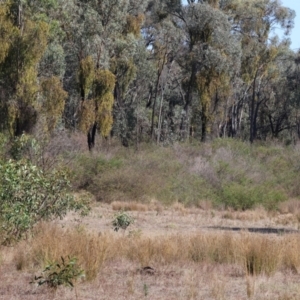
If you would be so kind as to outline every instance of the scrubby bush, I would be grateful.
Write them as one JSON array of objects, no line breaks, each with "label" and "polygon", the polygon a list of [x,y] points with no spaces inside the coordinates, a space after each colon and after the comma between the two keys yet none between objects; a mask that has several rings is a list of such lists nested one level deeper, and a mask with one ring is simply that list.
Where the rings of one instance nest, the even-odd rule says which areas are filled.
[{"label": "scrubby bush", "polygon": [[74,209],[82,209],[88,207],[80,201],[75,201],[73,197],[69,192],[70,184],[66,171],[62,170],[54,170],[47,173],[27,160],[10,160],[0,162],[0,217],[1,243],[9,243],[20,239],[37,223],[42,220],[50,220],[59,217],[63,217],[67,211]]},{"label": "scrubby bush", "polygon": [[276,209],[279,202],[285,200],[286,196],[282,192],[271,189],[268,186],[262,185],[259,186],[251,184],[242,184],[233,182],[225,186],[224,186],[220,194],[219,203],[223,203],[227,207],[239,210],[243,210],[250,209],[258,205],[262,205],[268,209]]},{"label": "scrubby bush", "polygon": [[209,143],[175,144],[171,147],[159,147],[141,144],[140,150],[136,152],[129,148],[125,150],[113,146],[108,150],[103,148],[100,153],[84,153],[78,156],[72,161],[74,173],[74,186],[80,189],[84,189],[93,194],[98,201],[111,202],[115,201],[147,203],[152,199],[156,199],[164,205],[171,205],[176,202],[182,203],[186,206],[196,206],[202,201],[209,201],[218,207],[230,207],[243,210],[252,208],[257,205],[262,205],[268,209],[277,209],[278,202],[283,201],[290,197],[298,198],[300,194],[300,186],[297,181],[299,176],[300,164],[300,151],[295,147],[286,147],[282,145],[273,143],[269,145],[261,143],[250,144],[242,141],[231,139],[217,139]]},{"label": "scrubby bush", "polygon": [[113,227],[114,227],[114,231],[119,231],[119,229],[121,229],[126,230],[128,226],[134,222],[134,219],[124,212],[118,212],[120,213],[116,214],[114,219],[112,223]]},{"label": "scrubby bush", "polygon": [[46,284],[48,287],[56,289],[62,285],[74,288],[74,282],[79,278],[84,277],[84,272],[77,263],[77,257],[71,257],[73,258],[68,257],[68,262],[61,256],[61,263],[55,261],[46,266],[41,276],[35,276],[34,281],[30,283],[36,282],[39,286]]}]

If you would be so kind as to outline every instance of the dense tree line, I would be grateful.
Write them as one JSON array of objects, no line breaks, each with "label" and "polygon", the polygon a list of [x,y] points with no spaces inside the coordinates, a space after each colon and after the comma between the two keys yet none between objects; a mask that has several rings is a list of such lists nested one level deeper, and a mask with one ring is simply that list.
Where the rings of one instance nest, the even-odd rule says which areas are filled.
[{"label": "dense tree line", "polygon": [[26,133],[42,132],[50,136],[56,129],[81,130],[87,135],[89,149],[94,148],[96,131],[103,137],[113,136],[119,138],[124,146],[152,140],[160,144],[193,138],[203,141],[219,136],[247,139],[252,142],[258,139],[281,138],[292,140],[300,138],[300,100],[299,75],[300,54],[291,50],[288,38],[279,39],[274,33],[275,26],[284,29],[287,37],[293,26],[294,11],[282,6],[280,0],[189,0],[183,5],[180,0],[9,0],[0,2],[0,130],[13,137]]}]

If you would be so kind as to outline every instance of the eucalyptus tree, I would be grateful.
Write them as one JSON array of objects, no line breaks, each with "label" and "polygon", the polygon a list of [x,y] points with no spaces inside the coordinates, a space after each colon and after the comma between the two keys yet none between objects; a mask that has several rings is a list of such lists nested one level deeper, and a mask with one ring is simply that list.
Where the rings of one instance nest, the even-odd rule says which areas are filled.
[{"label": "eucalyptus tree", "polygon": [[[236,36],[240,39],[242,50],[241,71],[240,75],[244,83],[244,87],[239,99],[237,99],[236,104],[240,109],[245,109],[244,102],[247,102],[249,109],[249,138],[252,143],[257,137],[257,120],[259,109],[264,100],[260,99],[260,95],[259,91],[262,85],[263,80],[268,76],[270,69],[280,52],[275,45],[269,43],[269,36],[271,31],[276,25],[280,25],[288,34],[293,25],[294,11],[282,6],[280,2],[276,0],[259,0],[249,1],[229,0],[222,3],[222,8],[229,16],[232,26],[232,30]],[[237,118],[238,113],[231,117]]]},{"label": "eucalyptus tree", "polygon": [[184,107],[182,116],[181,127],[183,138],[187,137],[191,114],[190,109],[193,103],[193,98],[197,98],[199,115],[194,117],[192,125],[200,136],[201,140],[205,141],[211,129],[219,104],[226,98],[229,91],[229,84],[230,78],[234,72],[239,69],[240,55],[240,50],[238,41],[232,34],[231,29],[231,25],[228,20],[228,16],[217,8],[217,2],[213,1],[193,3],[193,2],[183,8],[182,13],[178,15],[178,25],[183,29],[184,37],[183,54],[179,63],[185,71],[185,77],[183,78],[182,85],[184,92]]},{"label": "eucalyptus tree", "polygon": [[11,1],[0,4],[1,16],[1,28],[3,25],[4,31],[2,38],[7,42],[3,42],[4,48],[0,63],[0,87],[1,91],[0,100],[1,111],[3,112],[1,120],[0,120],[2,128],[8,130],[12,136],[19,135],[24,131],[30,131],[36,122],[38,110],[38,97],[39,87],[37,67],[39,62],[42,57],[46,47],[49,27],[47,23],[43,21],[33,21],[22,1]]},{"label": "eucalyptus tree", "polygon": [[[298,54],[293,52],[287,46],[281,50],[283,50],[280,56],[276,61],[276,70],[278,75],[272,85],[272,91],[262,110],[267,124],[267,130],[265,130],[264,134],[276,138],[283,138],[284,136],[285,141],[297,140],[299,137],[299,110],[300,106],[299,80],[299,65]],[[260,121],[260,127],[262,127],[261,120]],[[286,132],[283,136],[282,132]]]},{"label": "eucalyptus tree", "polygon": [[[90,149],[94,146],[96,128],[104,137],[108,136],[113,123],[112,119],[113,111],[121,102],[130,82],[135,77],[135,69],[132,58],[138,37],[140,26],[143,20],[143,16],[140,12],[136,2],[127,0],[117,1],[77,0],[75,1],[65,1],[61,3],[62,10],[59,18],[65,33],[64,48],[66,55],[66,72],[64,78],[64,86],[69,92],[68,104],[66,108],[66,116],[69,124],[77,126],[86,132]],[[98,98],[97,90],[98,80],[104,73],[109,79],[108,86],[113,87],[113,98],[107,96],[110,100],[104,106],[94,101]],[[95,118],[96,115],[103,116],[102,120]],[[139,1],[142,7],[145,6],[145,1]]]}]

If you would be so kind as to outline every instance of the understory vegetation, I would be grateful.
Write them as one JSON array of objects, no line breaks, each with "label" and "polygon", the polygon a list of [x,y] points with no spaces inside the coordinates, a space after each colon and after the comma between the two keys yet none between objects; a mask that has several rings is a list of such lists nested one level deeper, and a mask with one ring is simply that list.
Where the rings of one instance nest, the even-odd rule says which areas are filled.
[{"label": "understory vegetation", "polygon": [[[272,279],[279,272],[297,274],[300,270],[300,246],[298,232],[300,219],[299,188],[297,179],[299,173],[300,149],[298,144],[288,146],[279,142],[261,142],[249,143],[233,139],[224,138],[205,143],[194,141],[164,147],[146,143],[140,144],[140,149],[125,148],[115,139],[104,140],[91,152],[84,149],[85,135],[79,133],[55,137],[51,140],[38,140],[32,136],[24,135],[9,142],[4,137],[1,146],[1,194],[1,230],[0,269],[10,267],[22,274],[30,274],[26,283],[35,282],[43,292],[56,294],[64,290],[63,286],[78,294],[80,283],[93,284],[110,265],[128,264],[137,270],[134,274],[157,274],[156,269],[182,265],[189,269],[206,266],[227,268],[233,266],[236,278],[246,278],[248,300],[258,293],[252,283],[261,275]],[[279,231],[283,235],[248,233],[246,224],[254,228],[260,225],[264,228],[283,226],[291,232]],[[160,222],[165,222],[155,233],[139,226],[149,223],[150,228]],[[220,288],[211,299],[224,299],[225,291]],[[238,223],[242,232],[221,231],[223,225],[227,231]],[[13,246],[9,261],[7,257],[7,245]],[[82,215],[70,214],[70,210],[79,210]],[[147,284],[142,291],[146,294],[151,293]],[[173,212],[170,219],[163,220],[169,211]],[[201,213],[208,219],[201,223]],[[218,224],[215,228],[210,229],[210,224]],[[87,293],[85,299],[94,299]],[[192,227],[186,227],[188,219]],[[215,223],[216,213],[219,220]],[[102,218],[102,225],[97,227]],[[139,299],[137,295],[131,299]]]},{"label": "understory vegetation", "polygon": [[269,144],[259,143],[254,145],[231,139],[218,139],[210,143],[202,144],[197,142],[189,144],[176,144],[172,147],[158,147],[145,144],[137,153],[134,149],[111,148],[114,150],[103,150],[92,155],[88,154],[78,154],[70,165],[73,170],[75,186],[79,189],[84,189],[94,195],[97,201],[111,202],[116,201],[137,201],[143,203],[148,203],[153,199],[157,199],[164,205],[180,202],[186,206],[195,206],[200,207],[203,201],[210,201],[215,208],[231,208],[241,210],[250,209],[260,205],[264,206],[268,210],[276,210],[280,202],[292,198],[297,198],[300,194],[298,182],[300,152],[298,146],[287,146],[273,143]]}]

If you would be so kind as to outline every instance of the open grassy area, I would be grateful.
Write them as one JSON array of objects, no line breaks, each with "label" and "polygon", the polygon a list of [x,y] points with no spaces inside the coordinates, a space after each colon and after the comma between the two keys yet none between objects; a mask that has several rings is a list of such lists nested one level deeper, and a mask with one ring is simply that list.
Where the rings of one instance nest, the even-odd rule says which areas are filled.
[{"label": "open grassy area", "polygon": [[[116,203],[108,204],[95,204],[90,215],[83,219],[74,214],[69,214],[63,221],[39,224],[34,236],[27,241],[21,242],[13,248],[3,247],[1,251],[0,280],[1,280],[0,299],[74,299],[77,294],[77,299],[139,299],[143,298],[156,299],[298,299],[300,291],[298,283],[300,274],[300,241],[297,213],[279,213],[269,212],[262,208],[250,211],[239,212],[231,211],[219,211],[211,209],[186,208],[177,203],[167,209],[154,202],[148,205],[140,206],[132,202],[128,212],[134,219],[134,223],[130,225],[126,231],[113,232],[112,221],[117,208]],[[54,291],[51,287],[28,284],[36,275],[40,275],[49,262],[60,261],[61,257],[77,257],[79,266],[84,270],[85,278],[78,280],[75,284],[76,289],[60,287]],[[268,228],[289,230],[294,232],[274,234],[266,233]],[[259,228],[265,233],[251,233],[246,229]],[[229,228],[239,228],[239,231],[229,230]]]},{"label": "open grassy area", "polygon": [[[282,300],[299,299],[300,259],[300,237],[299,233],[300,211],[299,191],[300,149],[297,145],[288,147],[276,144],[266,146],[262,144],[251,145],[237,141],[224,139],[204,144],[177,144],[167,148],[142,145],[139,152],[116,145],[104,143],[93,153],[84,152],[81,148],[67,148],[63,146],[73,144],[68,140],[55,144],[58,149],[49,149],[43,154],[48,160],[44,164],[63,166],[70,171],[75,196],[91,199],[91,210],[88,216],[84,217],[71,213],[61,220],[38,224],[26,240],[9,247],[0,247],[0,299],[156,299],[275,299]],[[73,277],[74,288],[61,286],[54,288],[49,282],[38,287],[36,277],[47,278],[46,266],[60,266],[54,270],[62,270],[65,262],[76,258],[76,266],[84,273],[84,277],[77,280]],[[113,222],[118,212],[125,212],[135,220],[126,230],[113,231]]]}]

